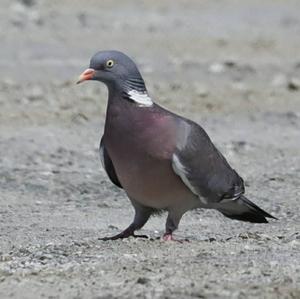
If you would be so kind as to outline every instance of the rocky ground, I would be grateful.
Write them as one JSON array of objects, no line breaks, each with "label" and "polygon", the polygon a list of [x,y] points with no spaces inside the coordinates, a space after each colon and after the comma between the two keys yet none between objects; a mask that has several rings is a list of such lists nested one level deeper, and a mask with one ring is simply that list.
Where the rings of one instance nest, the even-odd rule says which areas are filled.
[{"label": "rocky ground", "polygon": [[[0,5],[0,233],[0,298],[288,298],[300,298],[300,134],[300,28],[300,1],[249,0],[245,1],[75,1],[1,0]],[[186,213],[176,236],[191,240],[182,244],[156,240],[163,233],[165,216],[152,218],[142,231],[152,238],[103,242],[97,238],[118,232],[131,222],[133,211],[124,193],[111,184],[100,165],[97,148],[103,130],[107,93],[103,85],[92,82],[75,87],[74,80],[87,67],[91,54],[102,49],[119,49],[129,54],[138,62],[150,92],[157,102],[200,123],[246,182],[248,197],[279,219],[266,225],[244,223],[227,219],[217,212],[200,210]]]}]

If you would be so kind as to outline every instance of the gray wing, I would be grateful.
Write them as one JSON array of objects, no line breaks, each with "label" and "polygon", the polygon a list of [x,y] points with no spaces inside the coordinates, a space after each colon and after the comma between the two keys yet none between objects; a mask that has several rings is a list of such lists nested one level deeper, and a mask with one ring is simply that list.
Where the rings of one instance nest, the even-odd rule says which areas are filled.
[{"label": "gray wing", "polygon": [[100,157],[102,165],[111,181],[117,186],[120,188],[123,188],[119,180],[115,171],[115,169],[107,151],[104,145],[103,138],[102,136],[100,143],[99,151],[100,153]]},{"label": "gray wing", "polygon": [[214,145],[205,131],[200,126],[193,122],[185,119],[181,119],[179,125],[177,144],[176,149],[172,158],[172,167],[176,174],[180,176],[183,181],[190,189],[194,193],[208,203],[219,202],[225,199],[235,199],[244,193],[244,184],[242,179],[235,170],[231,168],[227,161]]}]

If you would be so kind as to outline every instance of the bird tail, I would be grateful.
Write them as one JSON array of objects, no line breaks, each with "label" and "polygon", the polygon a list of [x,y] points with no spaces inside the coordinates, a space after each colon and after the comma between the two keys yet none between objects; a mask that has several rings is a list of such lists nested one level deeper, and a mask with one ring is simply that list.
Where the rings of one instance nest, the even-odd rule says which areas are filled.
[{"label": "bird tail", "polygon": [[256,223],[268,223],[267,218],[278,219],[266,212],[242,195],[236,199],[231,201],[221,202],[218,210],[225,216],[229,218],[244,221]]}]

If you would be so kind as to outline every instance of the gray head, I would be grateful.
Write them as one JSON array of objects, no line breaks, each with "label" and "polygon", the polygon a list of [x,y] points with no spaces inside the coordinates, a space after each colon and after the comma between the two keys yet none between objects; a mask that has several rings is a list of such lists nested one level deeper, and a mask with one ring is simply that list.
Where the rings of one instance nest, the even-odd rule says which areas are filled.
[{"label": "gray head", "polygon": [[87,80],[95,80],[100,81],[107,85],[109,90],[115,90],[126,91],[135,90],[141,92],[146,92],[146,88],[142,77],[136,65],[131,58],[121,52],[117,51],[100,51],[93,56],[90,61],[90,65],[88,69],[81,74],[77,83],[80,83]]}]

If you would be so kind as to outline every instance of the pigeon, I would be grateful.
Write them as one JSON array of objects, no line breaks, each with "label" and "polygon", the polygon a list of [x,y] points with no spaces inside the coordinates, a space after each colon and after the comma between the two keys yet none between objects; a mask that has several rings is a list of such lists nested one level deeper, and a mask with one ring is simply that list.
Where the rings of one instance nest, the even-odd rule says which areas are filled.
[{"label": "pigeon", "polygon": [[152,215],[165,211],[168,212],[163,240],[174,240],[173,233],[177,228],[182,217],[187,211],[198,208],[215,209],[228,218],[256,223],[268,223],[267,218],[276,218],[259,207],[245,197],[244,181],[230,165],[213,143],[203,128],[193,121],[178,115],[162,107],[153,101],[148,92],[143,78],[134,61],[122,52],[112,50],[98,52],[91,58],[89,67],[81,74],[77,83],[89,80],[101,81],[108,87],[108,100],[104,130],[99,149],[102,164],[111,182],[125,191],[134,209],[135,213],[132,223],[123,231],[116,235],[102,238],[102,240],[113,240],[139,236],[134,231],[141,229]]}]

